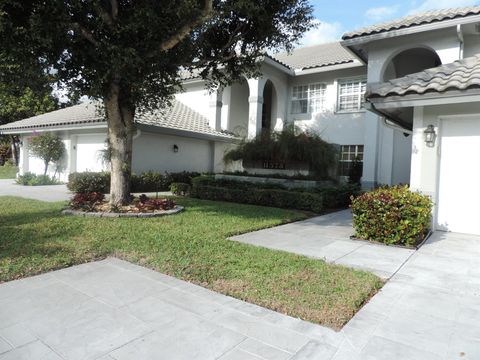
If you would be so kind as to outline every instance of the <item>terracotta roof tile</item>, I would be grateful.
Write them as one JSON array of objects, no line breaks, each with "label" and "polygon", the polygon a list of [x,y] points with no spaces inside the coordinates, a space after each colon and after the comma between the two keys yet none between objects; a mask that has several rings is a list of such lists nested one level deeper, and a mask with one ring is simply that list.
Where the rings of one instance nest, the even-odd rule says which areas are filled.
[{"label": "terracotta roof tile", "polygon": [[354,31],[343,34],[343,40],[347,40],[359,37],[385,32],[418,26],[451,19],[467,17],[467,16],[480,15],[480,6],[470,6],[472,7],[452,8],[432,11],[423,13],[415,14],[391,21],[373,25],[358,29]]},{"label": "terracotta roof tile", "polygon": [[480,88],[480,53],[478,55],[460,60],[452,63],[443,65],[417,73],[408,75],[402,78],[394,79],[384,83],[369,85],[367,89],[366,98],[383,98],[391,96],[401,96],[413,94],[420,95],[430,92],[443,93],[452,90],[466,90],[474,88]]}]

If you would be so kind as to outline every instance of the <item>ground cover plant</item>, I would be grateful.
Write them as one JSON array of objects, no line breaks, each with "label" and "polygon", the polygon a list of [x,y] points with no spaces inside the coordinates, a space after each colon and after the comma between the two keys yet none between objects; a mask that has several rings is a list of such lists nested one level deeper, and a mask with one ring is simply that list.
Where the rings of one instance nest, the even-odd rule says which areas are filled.
[{"label": "ground cover plant", "polygon": [[229,236],[268,227],[303,218],[305,214],[295,211],[184,198],[180,202],[186,206],[186,211],[175,216],[150,219],[139,219],[121,218],[117,219],[72,217],[59,215],[65,203],[48,203],[12,197],[0,197],[0,282],[7,281],[101,258],[112,255],[253,303],[300,318],[339,329],[382,284],[381,280],[372,274],[327,264],[323,261],[226,240]]},{"label": "ground cover plant", "polygon": [[389,245],[401,245],[411,247],[415,246],[422,242],[430,229],[431,223],[431,215],[433,204],[431,198],[418,192],[410,191],[409,187],[405,185],[390,187],[382,187],[370,192],[365,193],[358,197],[352,200],[352,205],[353,221],[355,232],[355,236],[362,239],[385,243]]}]

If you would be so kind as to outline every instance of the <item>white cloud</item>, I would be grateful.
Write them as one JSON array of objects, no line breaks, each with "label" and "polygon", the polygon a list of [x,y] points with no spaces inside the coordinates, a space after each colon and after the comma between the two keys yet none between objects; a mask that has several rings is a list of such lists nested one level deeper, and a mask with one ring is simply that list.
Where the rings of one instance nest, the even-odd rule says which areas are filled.
[{"label": "white cloud", "polygon": [[330,23],[316,20],[316,27],[308,31],[301,40],[300,45],[304,46],[315,45],[323,43],[332,42],[338,40],[341,36],[343,32],[343,26],[338,22]]},{"label": "white cloud", "polygon": [[410,11],[410,14],[415,13],[423,12],[437,9],[470,6],[476,5],[480,3],[478,0],[426,0],[414,9]]},{"label": "white cloud", "polygon": [[381,21],[386,20],[396,14],[399,8],[398,4],[397,6],[393,6],[387,7],[388,6],[381,7],[377,7],[368,9],[365,13],[365,16],[370,20],[377,21]]}]

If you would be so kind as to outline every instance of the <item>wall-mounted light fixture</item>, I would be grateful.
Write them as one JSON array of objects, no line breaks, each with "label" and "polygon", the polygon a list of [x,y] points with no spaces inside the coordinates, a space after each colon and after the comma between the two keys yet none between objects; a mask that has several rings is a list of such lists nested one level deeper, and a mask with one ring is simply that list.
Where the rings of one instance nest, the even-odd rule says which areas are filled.
[{"label": "wall-mounted light fixture", "polygon": [[435,146],[436,136],[435,127],[432,125],[428,125],[424,132],[424,139],[427,146],[428,147],[433,147]]},{"label": "wall-mounted light fixture", "polygon": [[179,148],[175,143],[173,146],[173,151],[174,153],[178,153],[179,149]]}]

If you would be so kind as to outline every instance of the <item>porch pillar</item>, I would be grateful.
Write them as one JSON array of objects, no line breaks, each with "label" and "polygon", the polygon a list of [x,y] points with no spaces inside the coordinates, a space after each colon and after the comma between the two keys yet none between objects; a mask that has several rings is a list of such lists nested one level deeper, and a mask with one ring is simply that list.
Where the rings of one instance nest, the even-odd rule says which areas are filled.
[{"label": "porch pillar", "polygon": [[248,79],[249,91],[250,91],[249,102],[248,134],[248,139],[252,139],[259,135],[262,129],[263,96],[263,92],[266,81],[266,79],[261,78],[257,79]]},{"label": "porch pillar", "polygon": [[20,147],[19,169],[19,174],[22,175],[29,171],[29,137],[27,136],[23,136],[22,135],[21,140],[22,145]]},{"label": "porch pillar", "polygon": [[209,104],[210,108],[210,122],[211,120],[210,126],[218,131],[222,131],[222,108],[223,104],[222,101],[223,93],[223,89],[219,88],[210,94],[210,100]]}]

